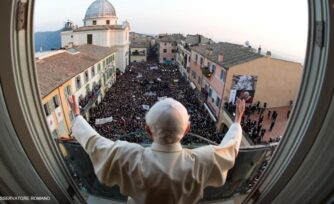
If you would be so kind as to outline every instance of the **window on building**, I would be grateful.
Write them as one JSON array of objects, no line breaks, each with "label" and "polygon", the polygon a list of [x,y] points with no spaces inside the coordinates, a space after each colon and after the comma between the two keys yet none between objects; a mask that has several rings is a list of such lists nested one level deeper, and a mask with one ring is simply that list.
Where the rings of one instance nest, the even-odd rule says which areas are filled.
[{"label": "window on building", "polygon": [[76,88],[78,91],[81,87],[81,77],[79,76],[77,77],[76,78]]},{"label": "window on building", "polygon": [[90,92],[90,85],[88,85],[90,84],[86,85],[85,89],[86,87],[86,94],[87,96]]},{"label": "window on building", "polygon": [[221,100],[217,95],[216,102],[216,106],[219,107],[220,106],[220,102]]},{"label": "window on building", "polygon": [[86,84],[89,80],[89,74],[88,69],[87,72],[86,70],[84,74],[85,78],[85,82]]},{"label": "window on building", "polygon": [[213,74],[214,75],[216,70],[216,66],[214,64],[210,67],[212,68],[211,71]]},{"label": "window on building", "polygon": [[163,49],[163,53],[167,53],[167,49]]},{"label": "window on building", "polygon": [[101,71],[101,67],[100,62],[97,66],[97,72],[99,73]]},{"label": "window on building", "polygon": [[220,75],[220,79],[223,80],[224,80],[225,74],[224,70],[222,68]]},{"label": "window on building", "polygon": [[93,20],[92,23],[94,25],[98,24],[97,23],[96,20]]},{"label": "window on building", "polygon": [[65,97],[67,98],[72,94],[71,91],[71,86],[69,85],[65,87],[64,92]]},{"label": "window on building", "polygon": [[175,53],[177,51],[174,49],[172,49],[172,53]]},{"label": "window on building", "polygon": [[195,80],[196,78],[196,72],[192,70],[192,76]]},{"label": "window on building", "polygon": [[195,61],[197,64],[198,59],[198,55],[196,53],[195,57]]},{"label": "window on building", "polygon": [[204,58],[200,57],[200,64],[202,67],[203,63],[203,59]]},{"label": "window on building", "polygon": [[164,56],[163,61],[166,61],[166,58]]},{"label": "window on building", "polygon": [[51,113],[51,111],[49,107],[48,103],[45,103],[43,106],[46,116],[49,116]]},{"label": "window on building", "polygon": [[214,105],[215,101],[215,100],[212,96],[211,100]]},{"label": "window on building", "polygon": [[53,103],[55,108],[58,108],[60,104],[59,102],[59,98],[58,95],[55,95],[53,98]]},{"label": "window on building", "polygon": [[93,66],[91,72],[92,77],[96,76],[95,75],[95,66]]},{"label": "window on building", "polygon": [[189,55],[188,60],[189,63],[191,59],[191,58]]},{"label": "window on building", "polygon": [[167,44],[168,43],[164,43],[165,47]]},{"label": "window on building", "polygon": [[106,65],[106,61],[104,60],[103,60],[103,67],[104,69]]},{"label": "window on building", "polygon": [[106,20],[106,24],[109,25],[110,24],[110,20]]},{"label": "window on building", "polygon": [[170,59],[173,61],[174,61],[174,58]]},{"label": "window on building", "polygon": [[93,44],[93,35],[91,34],[87,34],[87,44]]},{"label": "window on building", "polygon": [[198,76],[198,84],[200,84],[201,80],[200,76]]},{"label": "window on building", "polygon": [[212,88],[209,88],[209,94],[208,92],[209,97],[212,97]]}]

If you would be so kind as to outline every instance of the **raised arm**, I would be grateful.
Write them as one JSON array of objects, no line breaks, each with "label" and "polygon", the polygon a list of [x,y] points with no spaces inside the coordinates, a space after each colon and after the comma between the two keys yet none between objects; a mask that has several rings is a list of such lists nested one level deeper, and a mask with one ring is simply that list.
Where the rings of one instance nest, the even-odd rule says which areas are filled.
[{"label": "raised arm", "polygon": [[232,124],[221,143],[217,146],[212,146],[213,150],[213,163],[211,171],[207,181],[207,186],[220,186],[224,184],[226,180],[228,170],[234,166],[235,160],[238,153],[242,137],[242,129],[240,125],[241,119],[245,109],[245,101],[238,99],[236,106],[236,112],[235,123]]},{"label": "raised arm", "polygon": [[77,103],[74,95],[69,97],[68,101],[71,109],[74,112],[75,118],[72,125],[72,134],[85,150],[89,155],[91,160],[94,167],[95,172],[101,183],[109,184],[113,181],[110,181],[111,178],[110,174],[110,164],[118,158],[111,156],[119,149],[115,147],[115,142],[112,141],[99,135],[80,114],[79,107]]},{"label": "raised arm", "polygon": [[242,137],[242,130],[240,125],[245,109],[245,100],[243,100],[237,99],[236,106],[236,112],[235,121],[231,126],[226,134],[224,138],[221,142],[219,146],[222,147],[226,147],[232,145],[234,145],[237,150],[238,151]]}]

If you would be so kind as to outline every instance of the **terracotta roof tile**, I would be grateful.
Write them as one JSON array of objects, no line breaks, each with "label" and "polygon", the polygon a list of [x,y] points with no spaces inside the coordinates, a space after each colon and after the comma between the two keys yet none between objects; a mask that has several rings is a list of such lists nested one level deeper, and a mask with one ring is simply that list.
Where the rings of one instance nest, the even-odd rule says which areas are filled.
[{"label": "terracotta roof tile", "polygon": [[37,59],[36,64],[37,71],[39,82],[39,86],[43,98],[45,96],[55,89],[60,86],[64,83],[95,64],[102,59],[106,57],[116,51],[116,48],[111,48],[103,47],[92,45],[85,45],[74,48],[79,52],[77,54],[73,54],[67,51],[47,57],[41,59]]},{"label": "terracotta roof tile", "polygon": [[[251,61],[255,59],[263,57],[263,56],[250,50],[250,49],[241,45],[234,44],[225,42],[219,42],[221,43],[208,44],[191,47],[191,49],[206,57],[216,63],[226,68],[229,68],[236,65],[245,63],[246,62]],[[225,57],[224,58],[223,62],[219,62],[218,59],[220,54],[221,54]]]}]

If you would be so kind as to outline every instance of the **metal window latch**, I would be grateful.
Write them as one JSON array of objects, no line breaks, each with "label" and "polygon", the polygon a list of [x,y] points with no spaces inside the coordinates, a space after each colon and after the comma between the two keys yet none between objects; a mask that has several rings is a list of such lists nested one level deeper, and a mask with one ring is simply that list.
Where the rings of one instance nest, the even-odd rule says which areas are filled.
[{"label": "metal window latch", "polygon": [[316,40],[315,38],[316,43],[319,47],[323,47],[324,43],[324,22],[322,21],[317,21],[316,24],[316,32],[315,36]]},{"label": "metal window latch", "polygon": [[27,8],[28,4],[27,2],[19,1],[18,3],[17,12],[17,16],[16,27],[17,31],[23,30],[26,29],[27,21]]}]

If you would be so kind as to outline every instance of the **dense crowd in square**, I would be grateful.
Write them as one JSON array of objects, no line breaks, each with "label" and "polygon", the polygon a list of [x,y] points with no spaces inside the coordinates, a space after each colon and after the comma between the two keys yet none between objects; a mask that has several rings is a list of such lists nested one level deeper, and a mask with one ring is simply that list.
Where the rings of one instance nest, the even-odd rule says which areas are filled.
[{"label": "dense crowd in square", "polygon": [[[198,100],[195,93],[179,72],[177,65],[169,64],[159,64],[135,63],[128,66],[126,72],[117,75],[117,81],[106,95],[101,103],[90,111],[90,124],[94,126],[97,131],[102,135],[113,140],[120,139],[126,139],[127,141],[139,143],[147,143],[151,142],[145,135],[145,115],[148,110],[154,103],[167,97],[173,98],[181,102],[187,109],[190,116],[190,120],[191,126],[190,133],[198,135],[217,143],[221,141],[223,134],[217,132],[215,125],[208,114]],[[201,143],[207,143],[195,136],[189,136],[182,140],[182,144]],[[95,119],[112,117],[114,121],[101,125],[95,125]]]}]

